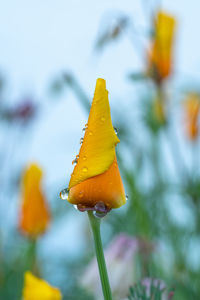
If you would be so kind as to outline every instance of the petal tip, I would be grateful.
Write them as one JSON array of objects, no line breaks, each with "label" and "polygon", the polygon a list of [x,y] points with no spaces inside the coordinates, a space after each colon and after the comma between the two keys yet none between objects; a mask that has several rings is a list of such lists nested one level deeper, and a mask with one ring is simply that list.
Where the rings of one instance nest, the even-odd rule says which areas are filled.
[{"label": "petal tip", "polygon": [[94,96],[85,133],[81,146],[79,153],[79,158],[75,167],[72,174],[69,185],[69,189],[75,185],[87,179],[98,175],[103,173],[110,167],[114,160],[115,156],[115,148],[116,144],[120,142],[115,132],[113,127],[111,118],[109,102],[108,97],[108,92],[106,89],[106,82],[103,78],[98,78],[96,84]]},{"label": "petal tip", "polygon": [[108,92],[106,89],[106,81],[104,79],[100,78],[99,77],[96,81],[96,84],[95,91],[94,95],[96,95],[100,93],[105,92],[105,91]]}]

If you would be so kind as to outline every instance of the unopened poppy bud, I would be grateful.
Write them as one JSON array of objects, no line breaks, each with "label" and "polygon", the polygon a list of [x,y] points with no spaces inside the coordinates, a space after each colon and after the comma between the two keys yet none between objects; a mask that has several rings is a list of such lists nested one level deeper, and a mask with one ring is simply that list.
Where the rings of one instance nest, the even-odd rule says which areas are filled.
[{"label": "unopened poppy bud", "polygon": [[34,238],[44,233],[48,226],[50,221],[50,215],[48,207],[45,198],[43,194],[41,185],[42,175],[42,170],[35,164],[31,164],[26,170],[23,176],[22,183],[22,195],[20,211],[19,224],[19,230],[25,235],[29,237]]},{"label": "unopened poppy bud", "polygon": [[152,40],[152,44],[150,50],[149,49],[148,62],[149,63],[148,67],[150,75],[155,81],[160,82],[171,74],[172,70],[172,56],[174,36],[175,24],[175,18],[161,11],[157,15],[155,22],[154,32]]},{"label": "unopened poppy bud", "polygon": [[[112,124],[107,90],[105,80],[101,79],[97,79],[96,87],[87,125],[84,131],[84,137],[82,141],[80,150],[76,160],[76,164],[70,179],[68,193],[69,191],[68,200],[69,202],[77,206],[82,211],[92,209],[96,211],[99,203],[104,203],[104,212],[113,208],[117,208],[125,204],[126,198],[123,185],[118,166],[115,150],[115,146],[120,142],[115,131]],[[101,213],[102,206],[99,212]]]},{"label": "unopened poppy bud", "polygon": [[198,94],[194,93],[189,93],[184,103],[185,113],[185,119],[186,131],[189,138],[189,139],[194,141],[198,137],[199,131],[199,124],[198,124],[200,109],[200,97]]}]

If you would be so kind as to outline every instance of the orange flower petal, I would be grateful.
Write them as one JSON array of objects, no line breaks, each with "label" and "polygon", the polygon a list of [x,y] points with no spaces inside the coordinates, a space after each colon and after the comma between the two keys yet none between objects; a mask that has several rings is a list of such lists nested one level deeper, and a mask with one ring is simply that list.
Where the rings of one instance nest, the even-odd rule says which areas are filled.
[{"label": "orange flower petal", "polygon": [[194,93],[190,93],[184,103],[185,109],[186,124],[186,128],[188,136],[191,140],[195,140],[197,137],[199,132],[199,128],[198,121],[200,110],[200,97],[199,95]]},{"label": "orange flower petal", "polygon": [[105,209],[118,208],[126,202],[126,198],[122,181],[120,176],[115,151],[115,147],[119,140],[112,125],[108,95],[106,88],[105,80],[101,79],[98,79],[88,121],[88,124],[78,158],[77,164],[74,169],[69,185],[69,192],[68,201],[73,204],[88,208],[93,209],[96,204],[103,203]]},{"label": "orange flower petal", "polygon": [[110,108],[108,98],[108,92],[106,89],[106,84],[104,79],[98,79],[96,85],[95,92],[91,108],[87,126],[84,137],[83,142],[80,149],[79,156],[77,163],[72,173],[69,185],[69,189],[78,184],[89,178],[96,176],[105,172],[110,167],[114,160],[115,156],[115,145],[120,142],[113,128],[110,112]]},{"label": "orange flower petal", "polygon": [[158,12],[156,21],[155,26],[155,33],[152,46],[149,57],[150,65],[150,69],[154,69],[158,76],[158,77],[163,78],[164,78],[170,75],[171,71],[172,59],[172,52],[174,33],[175,25],[175,21],[174,17],[171,16],[160,11],[161,12]]},{"label": "orange flower petal", "polygon": [[117,208],[125,204],[126,200],[124,189],[119,170],[117,162],[116,155],[114,161],[108,170],[102,174],[92,177],[78,184],[70,189],[68,201],[73,204],[80,204],[87,207],[93,207],[99,202],[104,202],[107,208]]},{"label": "orange flower petal", "polygon": [[40,168],[36,164],[32,164],[25,172],[23,178],[23,182],[22,203],[19,221],[19,228],[24,234],[33,238],[43,233],[46,229],[48,225],[50,220],[50,216],[48,208],[45,199],[41,190],[41,186],[40,185],[42,177],[42,172]]},{"label": "orange flower petal", "polygon": [[36,277],[30,272],[26,272],[25,275],[24,285],[23,292],[23,300],[61,300],[62,298],[61,292],[57,288],[53,287],[50,285],[45,281]]}]

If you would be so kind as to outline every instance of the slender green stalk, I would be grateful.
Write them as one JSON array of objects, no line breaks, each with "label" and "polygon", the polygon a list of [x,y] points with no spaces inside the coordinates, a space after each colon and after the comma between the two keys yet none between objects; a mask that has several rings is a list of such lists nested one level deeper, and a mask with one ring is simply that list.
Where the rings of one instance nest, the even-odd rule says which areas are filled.
[{"label": "slender green stalk", "polygon": [[37,239],[32,239],[30,240],[30,244],[29,248],[30,246],[28,253],[28,268],[32,271],[34,275],[39,276],[40,276],[40,271],[39,266],[37,260]]},{"label": "slender green stalk", "polygon": [[112,300],[112,296],[109,282],[106,265],[104,256],[101,238],[100,231],[100,226],[101,220],[97,218],[94,216],[92,211],[89,211],[88,214],[89,219],[93,234],[96,255],[99,269],[99,271],[101,282],[104,298],[106,300]]}]

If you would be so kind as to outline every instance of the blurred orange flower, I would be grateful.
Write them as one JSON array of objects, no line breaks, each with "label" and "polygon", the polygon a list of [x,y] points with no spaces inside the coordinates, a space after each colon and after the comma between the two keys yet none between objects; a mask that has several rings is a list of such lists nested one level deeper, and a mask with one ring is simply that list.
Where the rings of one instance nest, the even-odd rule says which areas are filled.
[{"label": "blurred orange flower", "polygon": [[171,74],[172,60],[172,52],[174,35],[175,23],[175,18],[161,11],[157,13],[157,17],[155,21],[154,34],[152,43],[148,59],[149,59],[149,68],[150,74],[155,80],[159,82],[167,77]]},{"label": "blurred orange flower", "polygon": [[84,138],[82,139],[82,143],[79,154],[77,157],[77,163],[72,173],[69,185],[69,194],[68,201],[73,204],[78,205],[79,210],[90,209],[99,210],[102,212],[107,209],[117,208],[123,205],[126,201],[125,193],[118,166],[116,157],[115,148],[116,144],[120,142],[116,134],[112,124],[108,96],[108,92],[106,89],[106,82],[102,79],[98,79],[87,125],[86,125]]},{"label": "blurred orange flower", "polygon": [[22,202],[20,215],[19,222],[19,228],[22,233],[32,238],[36,238],[39,235],[45,232],[49,223],[50,219],[50,215],[48,207],[41,189],[42,170],[35,164],[31,164],[26,170],[22,180],[22,189],[23,187],[22,196]]},{"label": "blurred orange flower", "polygon": [[62,298],[61,292],[57,288],[53,287],[50,285],[45,281],[36,277],[30,272],[29,271],[25,273],[24,280],[23,296],[23,300],[61,300]]},{"label": "blurred orange flower", "polygon": [[186,124],[186,128],[188,136],[191,140],[195,140],[197,137],[199,133],[199,125],[198,125],[200,109],[200,95],[199,95],[196,93],[192,93],[188,94],[187,98],[184,103],[185,110]]}]

